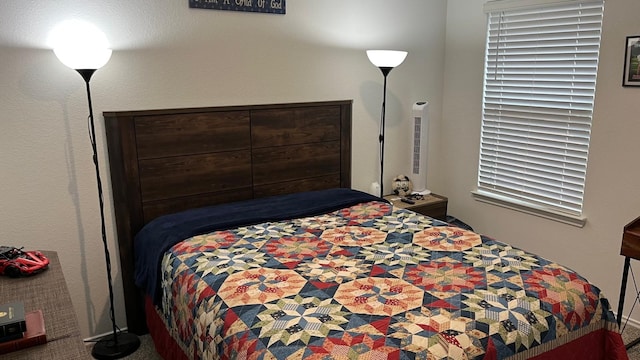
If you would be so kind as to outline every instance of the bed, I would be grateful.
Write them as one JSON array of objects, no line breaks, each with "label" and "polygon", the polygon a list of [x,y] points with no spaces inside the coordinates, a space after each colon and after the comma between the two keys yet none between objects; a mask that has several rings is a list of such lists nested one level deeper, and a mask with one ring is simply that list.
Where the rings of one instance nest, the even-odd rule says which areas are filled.
[{"label": "bed", "polygon": [[150,332],[159,353],[166,359],[624,359],[628,358],[608,302],[598,287],[566,267],[491,238],[392,205],[380,198],[351,189],[351,100],[300,103],[112,112],[104,112],[128,330],[137,333]]}]

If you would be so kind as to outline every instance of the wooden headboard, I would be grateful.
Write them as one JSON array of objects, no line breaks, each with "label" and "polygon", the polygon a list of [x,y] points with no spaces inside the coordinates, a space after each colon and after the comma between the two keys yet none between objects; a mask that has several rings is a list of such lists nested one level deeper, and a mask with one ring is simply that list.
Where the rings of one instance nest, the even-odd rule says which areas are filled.
[{"label": "wooden headboard", "polygon": [[133,237],[145,224],[159,216],[192,208],[289,193],[351,186],[351,100],[338,101],[135,111],[104,112],[118,242],[128,328],[132,333],[146,332],[142,294],[136,287],[134,281],[134,258]]}]

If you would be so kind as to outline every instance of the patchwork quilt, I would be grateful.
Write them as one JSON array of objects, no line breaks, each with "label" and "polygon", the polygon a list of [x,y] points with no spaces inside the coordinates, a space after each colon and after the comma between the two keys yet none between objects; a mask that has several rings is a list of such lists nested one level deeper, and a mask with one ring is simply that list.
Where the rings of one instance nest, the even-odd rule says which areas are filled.
[{"label": "patchwork quilt", "polygon": [[371,201],[317,216],[263,223],[194,236],[171,247],[162,260],[162,299],[160,308],[172,336],[190,359],[484,359],[529,358],[589,334],[601,331],[619,336],[609,305],[597,287],[566,267],[492,239],[382,202]]}]

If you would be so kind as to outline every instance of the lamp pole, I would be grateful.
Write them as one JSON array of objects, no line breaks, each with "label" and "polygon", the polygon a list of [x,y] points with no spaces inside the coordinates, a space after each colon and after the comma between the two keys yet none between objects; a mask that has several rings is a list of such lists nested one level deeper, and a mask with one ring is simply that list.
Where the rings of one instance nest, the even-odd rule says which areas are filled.
[{"label": "lamp pole", "polygon": [[92,148],[92,157],[95,168],[101,223],[101,234],[105,258],[109,295],[110,313],[110,317],[112,328],[112,334],[98,341],[92,348],[92,356],[96,359],[119,359],[136,351],[140,344],[139,338],[135,334],[118,332],[115,317],[113,284],[111,270],[111,262],[106,233],[103,190],[99,166],[92,102],[90,87],[90,79],[97,69],[75,69],[85,81],[86,87],[89,111],[89,122],[90,140]]},{"label": "lamp pole", "polygon": [[383,97],[381,115],[380,133],[379,137],[380,149],[380,192],[379,196],[382,198],[384,194],[384,157],[384,139],[385,129],[386,107],[387,81],[387,76],[394,67],[379,67],[382,73],[384,78],[383,87]]},{"label": "lamp pole", "polygon": [[114,336],[114,345],[118,347],[118,337],[114,335],[117,334],[117,327],[115,321],[114,304],[114,300],[111,271],[111,264],[106,235],[103,191],[98,159],[96,140],[94,120],[90,87],[90,79],[96,69],[77,69],[76,71],[82,76],[85,81],[88,102],[89,112],[90,140],[93,153],[92,157],[95,168],[101,223],[101,232],[103,245],[104,249],[110,302],[110,318],[112,322],[112,328]]}]

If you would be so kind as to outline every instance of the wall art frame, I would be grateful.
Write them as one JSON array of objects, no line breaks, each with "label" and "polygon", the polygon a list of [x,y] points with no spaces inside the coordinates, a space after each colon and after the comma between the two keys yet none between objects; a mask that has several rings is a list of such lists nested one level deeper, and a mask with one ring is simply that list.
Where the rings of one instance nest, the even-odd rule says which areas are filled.
[{"label": "wall art frame", "polygon": [[286,14],[286,0],[189,0],[189,7],[194,8],[218,10],[266,13],[273,14]]},{"label": "wall art frame", "polygon": [[640,86],[640,35],[635,36],[626,36],[625,49],[624,68],[622,85],[631,87]]}]

